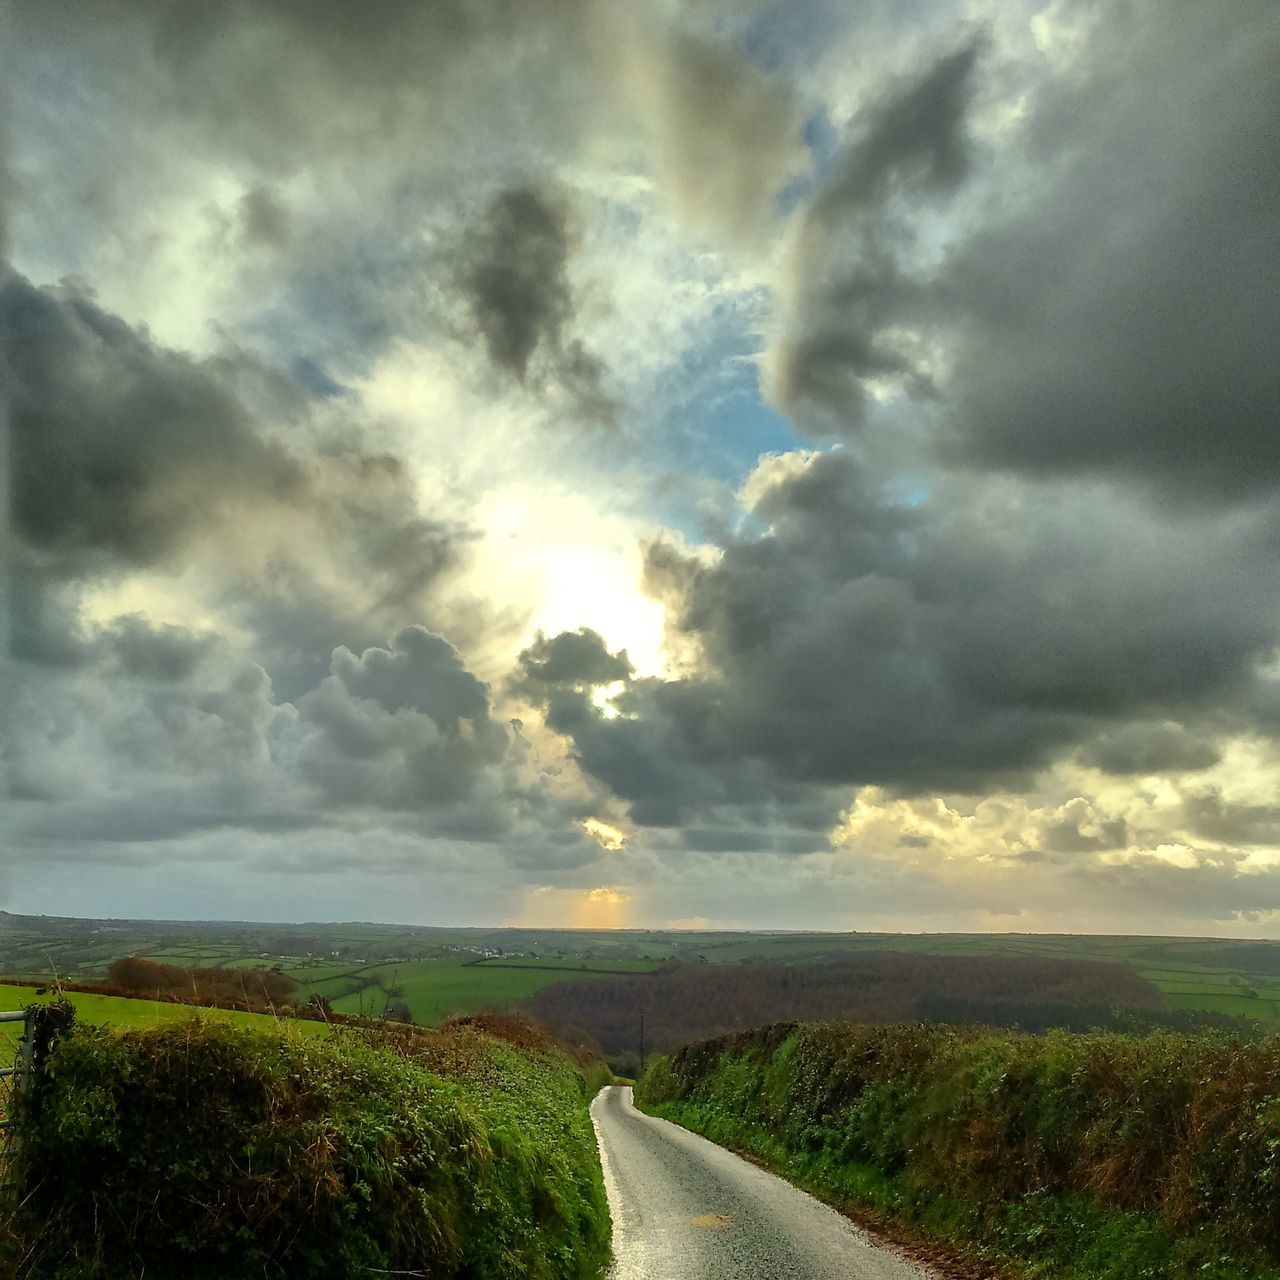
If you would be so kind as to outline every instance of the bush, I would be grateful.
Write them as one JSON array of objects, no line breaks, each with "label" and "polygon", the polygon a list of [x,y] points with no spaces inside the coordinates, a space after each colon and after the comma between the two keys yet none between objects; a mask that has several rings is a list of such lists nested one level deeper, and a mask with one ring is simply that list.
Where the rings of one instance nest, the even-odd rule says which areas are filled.
[{"label": "bush", "polygon": [[[1048,1264],[1054,1277],[1275,1277],[1280,1269],[1280,1048],[1275,1040],[1244,1040],[1223,1035],[989,1034],[938,1027],[873,1027],[823,1024],[777,1027],[690,1047],[654,1064],[636,1089],[641,1104],[722,1141],[754,1150],[830,1198],[852,1200],[912,1221],[986,1256]],[[1142,1269],[1133,1261],[1139,1238],[1145,1242]]]},{"label": "bush", "polygon": [[53,1045],[42,1074],[38,1101],[21,1104],[12,1173],[11,1244],[25,1261],[11,1260],[10,1273],[73,1280],[143,1275],[200,1279],[348,1277],[382,1269],[434,1277],[573,1278],[599,1275],[607,1256],[609,1228],[583,1075],[552,1046],[518,1047],[473,1026],[417,1035],[405,1027],[367,1035],[343,1032],[317,1042],[282,1031],[264,1034],[195,1019],[188,1023],[123,1034],[78,1025]]}]

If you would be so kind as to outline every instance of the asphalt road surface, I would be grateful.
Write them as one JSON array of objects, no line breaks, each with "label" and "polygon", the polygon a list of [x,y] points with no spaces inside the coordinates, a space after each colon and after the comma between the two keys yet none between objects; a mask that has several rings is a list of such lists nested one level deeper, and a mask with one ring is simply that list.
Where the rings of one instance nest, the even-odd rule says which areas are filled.
[{"label": "asphalt road surface", "polygon": [[925,1280],[931,1273],[897,1255],[814,1198],[724,1149],[669,1122],[644,1115],[634,1108],[628,1086],[602,1089],[592,1106],[613,1222],[615,1260],[609,1280]]}]

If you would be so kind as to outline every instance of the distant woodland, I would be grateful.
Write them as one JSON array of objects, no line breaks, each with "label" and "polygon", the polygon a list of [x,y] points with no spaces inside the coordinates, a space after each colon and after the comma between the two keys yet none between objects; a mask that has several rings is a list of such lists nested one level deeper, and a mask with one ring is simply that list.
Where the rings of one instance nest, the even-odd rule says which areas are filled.
[{"label": "distant woodland", "polygon": [[115,961],[108,969],[105,982],[97,987],[101,992],[255,1011],[267,1011],[289,1006],[295,998],[299,984],[289,976],[276,970],[256,967],[228,968],[190,968],[163,964],[143,957],[128,956]]},{"label": "distant woodland", "polygon": [[638,1063],[642,1009],[646,1054],[667,1052],[693,1041],[776,1022],[842,1020],[870,1023],[933,1021],[1018,1025],[1034,1031],[1048,1025],[1069,1025],[1075,1018],[1094,1026],[1110,1017],[1165,1015],[1166,999],[1156,987],[1125,965],[1086,961],[994,956],[945,957],[892,952],[868,952],[830,962],[800,966],[679,964],[649,974],[549,986],[529,998],[524,1007],[551,1029],[589,1035],[619,1069],[626,1070]]}]

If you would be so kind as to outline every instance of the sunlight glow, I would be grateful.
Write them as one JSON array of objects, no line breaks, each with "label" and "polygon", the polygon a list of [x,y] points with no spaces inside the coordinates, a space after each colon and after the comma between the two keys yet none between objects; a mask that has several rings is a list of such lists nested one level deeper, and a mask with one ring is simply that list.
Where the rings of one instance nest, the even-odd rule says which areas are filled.
[{"label": "sunlight glow", "polygon": [[596,841],[602,849],[612,852],[620,851],[625,848],[627,836],[625,832],[618,828],[591,816],[580,823],[582,829]]},{"label": "sunlight glow", "polygon": [[584,890],[542,884],[530,892],[515,923],[524,927],[553,928],[608,929],[633,927],[634,898],[631,894],[617,887],[599,886]]}]

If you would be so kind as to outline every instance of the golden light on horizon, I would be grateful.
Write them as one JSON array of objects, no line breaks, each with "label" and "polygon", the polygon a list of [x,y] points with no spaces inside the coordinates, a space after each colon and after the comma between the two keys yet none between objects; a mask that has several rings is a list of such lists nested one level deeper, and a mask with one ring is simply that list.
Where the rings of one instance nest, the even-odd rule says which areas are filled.
[{"label": "golden light on horizon", "polygon": [[514,923],[522,927],[551,928],[570,928],[600,930],[632,927],[633,895],[619,887],[603,885],[587,889],[564,888],[542,884],[531,891]]},{"label": "golden light on horizon", "polygon": [[602,886],[581,892],[574,906],[573,926],[581,928],[606,929],[627,927],[629,920],[629,906],[632,900],[630,895],[615,888]]}]

